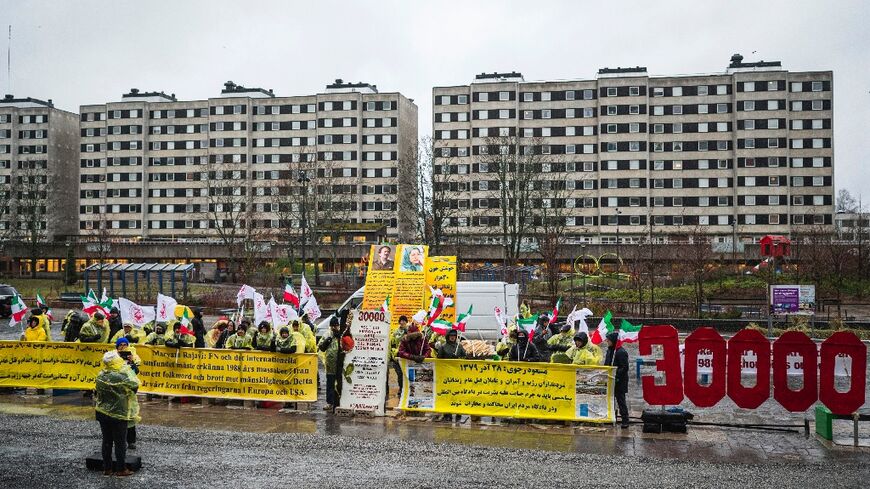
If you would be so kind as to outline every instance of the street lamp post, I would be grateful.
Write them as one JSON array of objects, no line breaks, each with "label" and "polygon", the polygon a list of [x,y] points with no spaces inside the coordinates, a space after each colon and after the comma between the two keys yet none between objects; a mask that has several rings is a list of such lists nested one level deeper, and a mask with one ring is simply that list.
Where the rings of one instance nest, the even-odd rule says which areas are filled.
[{"label": "street lamp post", "polygon": [[732,264],[735,268],[735,272],[739,272],[739,268],[736,262],[736,224],[737,226],[736,216],[732,216],[731,222],[732,232]]},{"label": "street lamp post", "polygon": [[302,260],[302,271],[304,275],[306,265],[307,230],[307,196],[308,190],[306,184],[311,181],[304,170],[300,170],[298,176],[297,181],[300,185],[302,196],[301,218],[302,238],[301,256]]},{"label": "street lamp post", "polygon": [[655,286],[654,255],[654,248],[655,244],[653,236],[653,232],[654,222],[651,215],[650,218],[650,230],[649,243],[650,251],[648,268],[649,266],[650,292],[650,316],[655,318],[655,301],[654,296]]},{"label": "street lamp post", "polygon": [[615,266],[616,270],[616,277],[619,281],[620,266],[621,252],[621,244],[619,224],[620,216],[623,213],[616,207],[616,227],[617,253],[616,251],[617,258]]},{"label": "street lamp post", "polygon": [[[586,286],[587,274],[585,270],[583,270],[583,276],[582,274],[583,284],[583,303],[585,309],[587,306],[587,293]],[[581,254],[584,267],[585,265],[585,256],[586,258],[585,249],[586,245],[583,242],[581,245]]]}]

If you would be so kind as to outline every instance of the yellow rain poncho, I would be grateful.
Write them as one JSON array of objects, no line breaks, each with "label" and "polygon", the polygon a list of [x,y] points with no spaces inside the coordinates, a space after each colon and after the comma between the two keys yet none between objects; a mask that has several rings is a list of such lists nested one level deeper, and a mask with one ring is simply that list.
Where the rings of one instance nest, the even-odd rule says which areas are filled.
[{"label": "yellow rain poncho", "polygon": [[140,386],[140,382],[134,372],[124,361],[115,350],[106,353],[103,357],[103,368],[97,375],[94,394],[95,406],[96,411],[116,419],[136,422],[140,421],[139,412],[139,407],[136,396],[136,392]]},{"label": "yellow rain poncho", "polygon": [[116,333],[109,341],[110,344],[115,344],[117,340],[123,337],[127,337],[128,341],[132,344],[139,344],[144,343],[146,336],[143,331],[137,328],[133,327],[128,335],[123,328]]}]

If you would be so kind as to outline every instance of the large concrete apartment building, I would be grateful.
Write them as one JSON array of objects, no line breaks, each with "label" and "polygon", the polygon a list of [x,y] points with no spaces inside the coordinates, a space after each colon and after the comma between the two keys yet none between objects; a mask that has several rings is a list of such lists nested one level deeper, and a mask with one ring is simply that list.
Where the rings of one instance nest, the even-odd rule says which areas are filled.
[{"label": "large concrete apartment building", "polygon": [[417,106],[398,92],[381,93],[375,85],[337,80],[317,95],[278,97],[271,90],[244,87],[227,81],[219,96],[203,100],[181,101],[172,94],[131,90],[118,101],[80,107],[80,177],[78,226],[82,235],[99,233],[101,228],[109,229],[113,236],[135,238],[183,238],[215,236],[221,226],[240,226],[272,232],[272,240],[328,217],[340,222],[385,224],[388,237],[410,237],[415,217],[416,164],[404,157],[415,152],[417,136]]},{"label": "large concrete apartment building", "polygon": [[[609,243],[636,241],[651,234],[660,243],[701,230],[723,241],[753,242],[765,234],[789,234],[810,226],[832,226],[834,189],[833,184],[832,71],[789,72],[778,62],[746,62],[737,54],[723,73],[652,77],[644,67],[601,69],[594,80],[525,81],[520,73],[483,73],[468,85],[434,87],[432,95],[436,180],[454,177],[446,195],[452,210],[446,231],[467,243],[494,244],[500,243],[498,177],[489,163],[493,150],[526,155],[535,163],[535,178],[546,179],[552,172],[565,181],[565,195],[544,204],[563,207],[567,243]],[[492,147],[500,141],[509,142],[510,147]],[[541,190],[540,196],[547,201],[547,190]]]},{"label": "large concrete apartment building", "polygon": [[36,243],[63,240],[78,233],[77,219],[78,189],[78,115],[54,107],[52,100],[45,101],[29,97],[19,98],[6,94],[0,101],[0,238],[12,241],[30,241]]}]

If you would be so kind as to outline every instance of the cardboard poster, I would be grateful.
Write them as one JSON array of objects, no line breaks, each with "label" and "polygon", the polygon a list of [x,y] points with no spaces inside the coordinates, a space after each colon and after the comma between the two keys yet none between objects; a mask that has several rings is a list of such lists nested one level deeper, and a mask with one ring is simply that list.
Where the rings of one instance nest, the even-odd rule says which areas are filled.
[{"label": "cardboard poster", "polygon": [[424,307],[424,293],[426,289],[426,275],[425,268],[429,246],[404,244],[397,246],[396,252],[397,260],[395,264],[395,278],[391,298],[391,331],[398,327],[399,316],[405,315],[409,318]]},{"label": "cardboard poster", "polygon": [[340,402],[340,408],[372,412],[379,416],[384,416],[385,391],[387,379],[390,329],[384,313],[380,311],[363,311],[357,310],[351,326],[351,333],[354,339],[354,348],[346,353],[343,372],[344,378]]},{"label": "cardboard poster", "polygon": [[397,245],[372,245],[370,249],[363,301],[360,309],[370,311],[379,310],[386,299],[393,292],[395,277],[395,266]]},{"label": "cardboard poster", "polygon": [[424,304],[430,303],[431,299],[431,294],[429,287],[442,291],[445,297],[453,300],[452,304],[446,307],[439,318],[451,322],[456,321],[456,310],[455,306],[456,302],[457,261],[455,256],[431,256],[426,262],[426,283]]}]

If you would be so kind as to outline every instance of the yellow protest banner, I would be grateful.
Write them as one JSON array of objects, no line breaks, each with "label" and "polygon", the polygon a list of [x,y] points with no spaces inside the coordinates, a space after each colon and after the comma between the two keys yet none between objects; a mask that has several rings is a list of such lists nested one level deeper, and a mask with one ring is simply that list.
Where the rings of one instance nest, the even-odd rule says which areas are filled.
[{"label": "yellow protest banner", "polygon": [[455,256],[430,256],[426,261],[426,280],[425,299],[424,304],[428,304],[431,300],[431,292],[428,287],[441,290],[446,298],[452,299],[453,303],[449,306],[445,307],[441,314],[440,319],[451,322],[454,322],[456,318],[456,309],[455,307],[456,299],[457,261]]},{"label": "yellow protest banner", "polygon": [[315,401],[317,397],[316,381],[317,369],[317,356],[313,354],[296,354],[292,355],[264,352],[183,348],[177,349],[162,347],[139,347],[136,351],[142,360],[139,377],[142,382],[140,392],[163,395],[209,397],[269,401]]},{"label": "yellow protest banner", "polygon": [[372,245],[370,251],[365,286],[362,309],[371,311],[380,309],[387,297],[392,294],[393,290],[395,277],[396,245],[385,245]]},{"label": "yellow protest banner", "polygon": [[93,389],[97,373],[100,369],[104,353],[113,347],[107,344],[88,344],[76,343],[0,341],[0,387],[29,387],[51,389]]},{"label": "yellow protest banner", "polygon": [[614,422],[613,398],[614,367],[601,366],[588,367],[568,364],[459,360],[437,360],[429,359],[422,363],[410,363],[403,359],[402,366],[405,379],[399,408],[405,410],[501,417],[566,420],[593,422]]},{"label": "yellow protest banner", "polygon": [[402,244],[397,247],[396,254],[397,260],[395,264],[395,280],[391,297],[391,331],[398,327],[398,318],[403,315],[409,318],[418,312],[424,305],[424,293],[426,280],[425,267],[428,251],[428,246]]},{"label": "yellow protest banner", "polygon": [[[136,351],[142,360],[138,377],[142,383],[139,392],[150,394],[275,401],[315,401],[317,397],[316,381],[317,369],[317,358],[315,354],[285,354],[231,350],[155,347],[137,344]],[[24,387],[89,390],[94,388],[95,379],[100,369],[103,354],[113,346],[106,344],[58,343],[34,343],[11,341],[0,341],[0,387]]]}]

